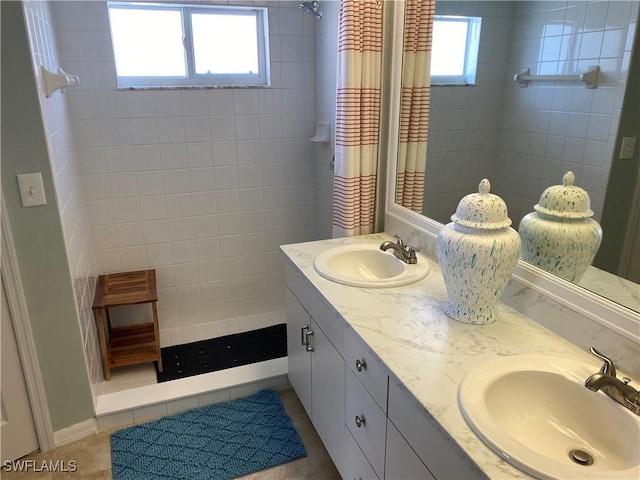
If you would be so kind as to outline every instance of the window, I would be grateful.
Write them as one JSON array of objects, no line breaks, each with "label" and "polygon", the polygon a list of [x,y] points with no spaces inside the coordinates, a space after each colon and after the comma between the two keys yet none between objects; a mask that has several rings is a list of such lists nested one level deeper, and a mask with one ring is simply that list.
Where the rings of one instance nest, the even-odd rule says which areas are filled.
[{"label": "window", "polygon": [[227,85],[252,86],[269,85],[267,8],[169,4],[109,2],[108,9],[118,86],[122,88],[140,87],[205,86]]},{"label": "window", "polygon": [[436,15],[434,20],[431,67],[431,78],[432,84],[461,84],[466,85],[475,83],[476,77],[477,62],[480,39],[481,17],[446,16]]}]

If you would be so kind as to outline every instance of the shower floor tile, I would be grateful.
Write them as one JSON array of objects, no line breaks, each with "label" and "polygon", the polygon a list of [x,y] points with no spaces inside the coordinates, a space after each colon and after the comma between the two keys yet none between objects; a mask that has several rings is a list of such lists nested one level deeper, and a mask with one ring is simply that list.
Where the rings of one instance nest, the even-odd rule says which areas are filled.
[{"label": "shower floor tile", "polygon": [[154,363],[147,363],[117,368],[112,371],[112,377],[110,381],[104,381],[103,389],[104,393],[112,393],[157,383],[156,371]]}]

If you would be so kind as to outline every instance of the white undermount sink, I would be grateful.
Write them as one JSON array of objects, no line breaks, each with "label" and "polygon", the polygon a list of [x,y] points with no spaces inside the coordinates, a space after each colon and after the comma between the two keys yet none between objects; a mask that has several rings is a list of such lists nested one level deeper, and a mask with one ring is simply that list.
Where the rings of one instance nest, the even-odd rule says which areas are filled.
[{"label": "white undermount sink", "polygon": [[[467,422],[479,438],[509,463],[538,478],[579,479],[640,479],[640,418],[601,392],[592,392],[584,386],[584,381],[600,368],[589,363],[539,355],[523,355],[500,358],[483,363],[469,372],[460,385],[459,401],[462,412]],[[590,465],[578,464],[590,456],[594,462]]]},{"label": "white undermount sink", "polygon": [[427,259],[418,253],[418,262],[412,265],[405,263],[394,256],[391,250],[382,251],[379,244],[367,243],[338,246],[329,249],[317,256],[314,262],[314,268],[322,276],[332,281],[346,285],[369,288],[380,288],[395,287],[410,284],[425,278],[429,271],[429,264]]}]

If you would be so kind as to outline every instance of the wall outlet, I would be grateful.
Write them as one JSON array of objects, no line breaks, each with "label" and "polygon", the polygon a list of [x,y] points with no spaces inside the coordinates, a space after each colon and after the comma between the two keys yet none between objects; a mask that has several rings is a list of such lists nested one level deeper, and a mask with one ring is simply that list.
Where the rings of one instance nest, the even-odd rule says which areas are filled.
[{"label": "wall outlet", "polygon": [[620,152],[619,159],[632,159],[634,156],[637,137],[623,137]]},{"label": "wall outlet", "polygon": [[43,185],[41,173],[31,173],[27,174],[18,174],[17,177],[23,207],[29,207],[42,205],[46,205],[46,200]]}]

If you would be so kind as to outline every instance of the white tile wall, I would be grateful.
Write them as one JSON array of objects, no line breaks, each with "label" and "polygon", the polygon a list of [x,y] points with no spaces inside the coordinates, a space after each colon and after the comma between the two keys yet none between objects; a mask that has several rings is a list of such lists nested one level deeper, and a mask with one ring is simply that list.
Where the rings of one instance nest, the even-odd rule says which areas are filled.
[{"label": "white tile wall", "polygon": [[[91,304],[97,274],[140,268],[155,268],[158,274],[160,321],[163,346],[250,329],[281,319],[284,279],[278,245],[314,239],[317,218],[330,225],[331,203],[324,198],[324,210],[315,209],[315,183],[327,182],[331,174],[315,180],[314,148],[308,140],[315,126],[315,42],[337,40],[314,36],[317,21],[301,12],[295,2],[255,2],[269,8],[272,73],[272,88],[251,90],[215,89],[211,90],[117,91],[105,1],[65,1],[24,1],[35,71],[43,64],[54,70],[59,66],[80,77],[80,85],[47,99],[40,97],[76,299],[87,364],[95,396],[104,392]],[[115,314],[116,324],[147,319],[150,313],[139,307]]]},{"label": "white tile wall", "polygon": [[[84,189],[80,180],[80,160],[74,147],[70,111],[75,108],[83,115],[92,110],[92,102],[86,102],[82,107],[66,102],[67,96],[57,91],[49,98],[45,97],[43,91],[39,88],[39,96],[48,151],[56,193],[56,199],[62,223],[70,271],[74,286],[74,294],[88,372],[92,385],[97,384],[101,377],[100,359],[92,310],[96,271],[88,212],[84,200]],[[50,3],[39,1],[24,1],[23,6],[36,80],[40,86],[40,67],[45,66],[54,73],[62,65],[59,55],[59,45],[56,40]],[[98,182],[94,182],[89,185],[94,196],[99,197],[105,186]],[[73,22],[75,9],[69,4],[69,21]]]},{"label": "white tile wall", "polygon": [[497,191],[506,201],[516,228],[522,216],[532,211],[545,187],[560,183],[565,171],[572,170],[576,176],[576,184],[589,192],[595,220],[600,219],[618,125],[622,98],[626,85],[627,69],[623,66],[630,55],[638,18],[638,2],[623,1],[605,2],[562,2],[516,2],[510,70],[514,73],[530,67],[532,74],[573,74],[585,72],[590,65],[600,65],[601,71],[597,89],[586,89],[583,84],[531,82],[526,89],[511,82],[507,83],[498,166],[494,183]]},{"label": "white tile wall", "polygon": [[[295,2],[259,2],[268,6],[272,65],[272,87],[263,89],[238,89],[127,91],[117,90],[108,26],[106,2],[53,2],[61,62],[67,70],[81,75],[81,86],[68,92],[69,109],[86,200],[98,274],[140,268],[156,268],[162,288],[158,307],[162,345],[185,341],[195,336],[192,327],[246,315],[277,310],[283,307],[283,279],[278,244],[313,239],[315,228],[312,147],[308,140],[314,129],[314,19],[300,11]],[[149,313],[129,309],[114,318],[116,325]],[[273,261],[256,260],[264,255]]]},{"label": "white tile wall", "polygon": [[[600,219],[622,103],[632,45],[638,19],[638,1],[588,2],[584,1],[497,2],[471,2],[441,1],[437,3],[437,14],[483,15],[477,87],[432,87],[432,95],[425,203],[425,214],[445,224],[463,196],[476,190],[480,179],[485,175],[492,180],[492,192],[504,197],[516,229],[522,216],[530,212],[545,188],[560,183],[564,172],[572,169],[576,175],[576,184],[588,190],[596,220]],[[531,82],[526,89],[511,80],[514,74],[530,67],[532,74],[574,74],[586,71],[590,65],[601,65],[598,89],[585,89],[583,84]],[[498,59],[506,53],[506,64]]]}]

